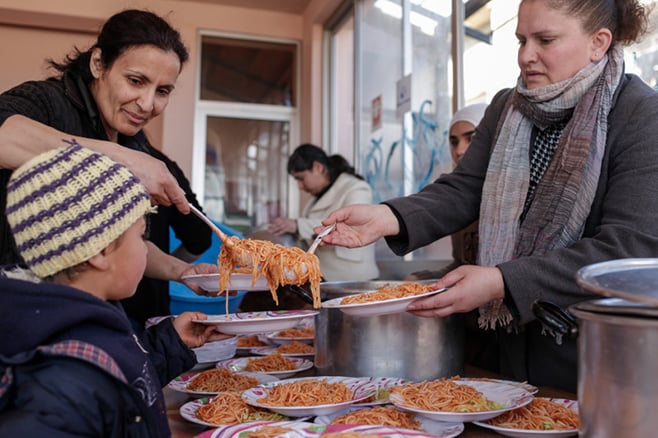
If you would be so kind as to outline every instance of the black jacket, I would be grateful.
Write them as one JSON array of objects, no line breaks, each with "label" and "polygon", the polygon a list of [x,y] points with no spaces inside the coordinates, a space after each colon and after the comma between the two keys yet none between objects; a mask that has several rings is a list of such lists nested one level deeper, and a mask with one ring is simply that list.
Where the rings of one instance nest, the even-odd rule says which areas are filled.
[{"label": "black jacket", "polygon": [[169,431],[163,394],[161,388],[178,375],[191,368],[196,362],[194,353],[183,344],[169,319],[151,328],[140,339],[135,335],[119,303],[104,301],[78,289],[47,283],[34,283],[0,277],[0,333],[4,334],[0,348],[0,436],[169,436]]},{"label": "black jacket", "polygon": [[[0,125],[9,117],[17,113],[66,133],[72,138],[84,137],[103,140],[108,140],[95,103],[83,78],[68,72],[60,79],[53,78],[43,81],[28,81],[13,88],[0,95]],[[157,213],[149,216],[149,239],[163,251],[169,254],[169,226],[173,228],[176,236],[191,254],[201,254],[211,245],[211,230],[193,215],[183,215],[173,206],[168,207],[160,206]],[[169,314],[169,290],[167,281],[144,278],[140,284],[134,296],[124,302],[124,307],[130,318],[142,324],[149,317]],[[146,153],[164,162],[186,194],[187,200],[197,207],[201,208],[186,177],[178,165],[164,154],[150,145],[143,132],[141,131],[133,137],[119,135],[118,143],[128,148]],[[11,171],[0,169],[0,264],[8,264],[20,262],[4,213],[6,202],[6,187]],[[85,141],[79,141],[83,146]]]}]

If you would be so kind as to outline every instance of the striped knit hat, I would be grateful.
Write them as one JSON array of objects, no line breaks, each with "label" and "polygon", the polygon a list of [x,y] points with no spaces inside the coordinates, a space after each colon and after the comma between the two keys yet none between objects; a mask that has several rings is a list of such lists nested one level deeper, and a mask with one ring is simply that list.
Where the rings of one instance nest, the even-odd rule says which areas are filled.
[{"label": "striped knit hat", "polygon": [[100,252],[121,235],[141,217],[151,211],[150,195],[135,175],[125,167],[105,156],[82,147],[74,141],[69,146],[56,149],[34,157],[14,172],[7,186],[6,215],[19,252],[28,266],[37,276],[44,278],[86,261]]}]

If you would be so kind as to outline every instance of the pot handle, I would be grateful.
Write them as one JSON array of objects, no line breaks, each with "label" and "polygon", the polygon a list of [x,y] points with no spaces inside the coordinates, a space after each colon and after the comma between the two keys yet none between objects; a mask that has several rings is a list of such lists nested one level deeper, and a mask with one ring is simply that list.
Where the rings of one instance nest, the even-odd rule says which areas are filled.
[{"label": "pot handle", "polygon": [[572,339],[576,339],[578,335],[578,327],[577,320],[567,311],[555,304],[548,301],[538,300],[532,304],[532,310],[535,316],[542,324],[547,331],[556,338],[556,342],[560,344],[562,338]]}]

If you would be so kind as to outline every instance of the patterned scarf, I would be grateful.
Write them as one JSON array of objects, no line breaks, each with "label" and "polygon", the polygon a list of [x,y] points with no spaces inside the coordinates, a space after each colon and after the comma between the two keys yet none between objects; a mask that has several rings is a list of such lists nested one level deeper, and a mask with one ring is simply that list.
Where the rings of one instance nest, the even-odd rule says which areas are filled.
[{"label": "patterned scarf", "polygon": [[[623,49],[616,44],[600,62],[589,64],[570,79],[529,91],[520,77],[504,108],[483,187],[480,215],[478,265],[495,266],[503,262],[529,255],[542,255],[555,248],[566,247],[580,238],[596,192],[606,143],[607,118],[611,108],[613,96],[623,74]],[[541,180],[534,190],[532,202],[521,220],[528,191],[530,175],[529,151],[533,128],[543,129],[569,119],[563,131],[552,159]],[[501,299],[480,307],[479,327],[490,329],[511,324],[513,317]]]}]

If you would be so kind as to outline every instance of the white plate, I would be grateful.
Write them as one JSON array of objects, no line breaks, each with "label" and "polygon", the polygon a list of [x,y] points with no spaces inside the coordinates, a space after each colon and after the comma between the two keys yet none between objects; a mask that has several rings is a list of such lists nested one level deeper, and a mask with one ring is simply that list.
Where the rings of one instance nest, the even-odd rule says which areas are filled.
[{"label": "white plate", "polygon": [[[181,406],[179,410],[181,417],[190,422],[206,426],[215,427],[220,426],[215,424],[206,422],[200,419],[196,415],[197,411],[201,406],[210,402],[213,397],[206,397],[194,400],[185,403]],[[275,421],[289,421],[293,419],[284,416],[279,420]],[[295,420],[298,421],[308,420],[310,417],[303,418],[297,419]],[[241,424],[252,424],[256,422],[246,422]],[[256,420],[260,422],[263,420]]]},{"label": "white plate", "polygon": [[[243,274],[235,273],[231,275],[230,283],[228,286],[228,291],[269,291],[269,287],[265,279],[260,275],[254,285],[252,285],[252,274]],[[219,292],[219,273],[214,274],[199,274],[184,276],[183,275],[182,280],[197,284],[203,289],[209,292]]]},{"label": "white plate", "polygon": [[521,382],[509,380],[502,379],[488,378],[477,378],[473,377],[473,378],[462,377],[459,379],[466,382],[473,381],[486,381],[506,384],[511,385],[516,385],[534,395],[538,392],[539,388],[526,382]]},{"label": "white plate", "polygon": [[237,340],[235,336],[227,339],[213,342],[208,342],[200,347],[192,349],[195,353],[198,365],[208,365],[216,363],[218,361],[227,359],[232,357],[235,355],[237,347]]},{"label": "white plate", "polygon": [[[281,426],[292,430],[291,431],[277,436],[279,438],[315,438],[320,437],[324,434],[339,433],[346,433],[371,436],[380,436],[388,438],[435,438],[433,435],[417,431],[381,426],[374,426],[334,425],[324,426],[303,422],[256,422],[245,424],[221,427],[216,429],[207,431],[197,436],[197,438],[237,438],[246,436],[248,432],[254,432],[265,426]],[[446,435],[446,437],[452,437],[457,435]]]},{"label": "white plate", "polygon": [[[574,436],[578,434],[578,429],[550,430],[529,430],[506,428],[492,425],[485,422],[477,421],[473,423],[485,428],[493,430],[502,435],[515,438],[534,438],[538,437],[543,438],[553,438]],[[554,398],[548,398],[548,400],[561,404],[575,412],[578,412],[578,401],[573,400]]]},{"label": "white plate", "polygon": [[307,317],[316,315],[319,311],[311,310],[284,310],[280,311],[270,311],[250,312],[234,313],[226,315],[208,315],[208,319],[204,320],[194,320],[194,322],[209,325],[216,325],[219,332],[227,334],[256,334],[276,331],[294,327],[301,320]]},{"label": "white plate", "polygon": [[485,398],[501,404],[503,408],[494,410],[471,412],[432,411],[406,406],[403,399],[397,394],[391,394],[390,399],[393,404],[402,409],[416,413],[437,421],[464,422],[480,421],[492,418],[505,412],[524,406],[529,403],[533,398],[532,394],[517,385],[512,385],[490,381],[471,381],[454,380],[459,384],[467,384],[482,392]]},{"label": "white plate", "polygon": [[[415,420],[421,423],[420,426],[421,430],[418,432],[425,432],[430,434],[435,437],[445,438],[449,438],[457,436],[463,432],[464,428],[463,423],[451,423],[432,420],[416,414]],[[314,421],[317,424],[329,425],[337,416],[342,415],[348,412],[356,410],[369,409],[368,407],[362,407],[353,406],[333,414],[321,416],[317,416]]]},{"label": "white plate", "polygon": [[[202,372],[191,372],[189,373],[185,373],[177,377],[168,383],[168,387],[176,391],[194,395],[214,395],[218,393],[217,391],[213,392],[195,391],[186,388],[190,381]],[[262,373],[240,372],[240,374],[256,378],[259,384],[273,382],[279,380],[278,377]]]},{"label": "white plate", "polygon": [[[298,372],[304,371],[313,367],[313,362],[302,358],[289,358],[297,367],[293,370],[272,371],[254,372],[248,372],[244,370],[248,362],[252,357],[240,357],[218,362],[216,366],[219,368],[227,368],[234,372],[253,374],[265,374],[275,376],[279,378],[283,378],[288,377]],[[261,358],[260,356],[252,358]]]},{"label": "white plate", "polygon": [[370,381],[376,386],[377,390],[375,401],[365,401],[353,404],[356,406],[375,406],[390,403],[390,389],[391,387],[400,385],[411,382],[408,380],[399,378],[381,377],[370,377]]},{"label": "white plate", "polygon": [[[259,355],[264,355],[262,356],[273,354],[278,352],[279,346],[269,346],[265,347],[252,347],[250,351],[251,353]],[[282,356],[291,358],[292,357],[303,357],[312,358],[316,354],[314,349],[313,352],[307,353],[278,353]]]},{"label": "white plate", "polygon": [[311,344],[314,342],[314,336],[304,337],[281,336],[281,331],[277,331],[266,336],[269,342],[274,344],[281,345],[289,343],[295,341]]},{"label": "white plate", "polygon": [[[281,414],[292,417],[327,415],[341,410],[352,404],[369,397],[375,393],[376,389],[374,385],[369,381],[369,378],[354,378],[335,376],[323,376],[319,377],[309,377],[294,379],[289,379],[270,383],[266,383],[247,390],[242,393],[243,399],[250,405],[268,409]],[[352,399],[348,401],[339,403],[310,406],[274,406],[260,404],[259,400],[267,396],[268,390],[275,385],[291,383],[302,380],[321,380],[331,383],[343,382],[352,392]]]},{"label": "white plate", "polygon": [[318,437],[320,433],[312,432],[308,428],[318,428],[312,423],[300,421],[283,421],[281,422],[254,422],[220,427],[216,429],[207,431],[197,436],[197,438],[237,438],[246,436],[248,432],[254,432],[265,426],[281,426],[292,431],[278,437],[293,438],[305,438]]},{"label": "white plate", "polygon": [[[416,299],[432,295],[446,291],[448,289],[444,288],[437,290],[423,293],[411,296],[381,301],[377,301],[364,303],[346,304],[341,304],[343,299],[354,295],[349,295],[329,300],[322,302],[322,307],[327,308],[336,308],[349,315],[362,316],[377,316],[404,312],[409,304]],[[370,291],[362,293],[371,293],[377,291]]]}]

